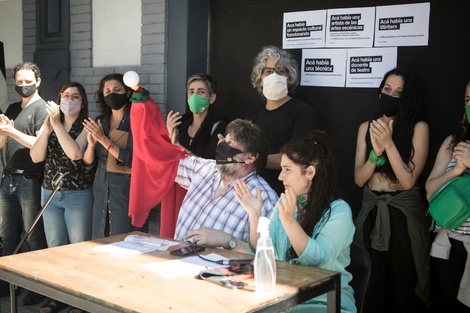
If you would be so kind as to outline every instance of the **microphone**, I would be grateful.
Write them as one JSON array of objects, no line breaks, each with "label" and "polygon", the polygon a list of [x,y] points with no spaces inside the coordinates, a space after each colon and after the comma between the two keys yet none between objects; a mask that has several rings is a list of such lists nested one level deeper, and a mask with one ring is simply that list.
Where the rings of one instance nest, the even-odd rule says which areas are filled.
[{"label": "microphone", "polygon": [[60,184],[61,185],[63,177],[69,173],[69,172],[63,174],[59,172],[57,172],[54,177],[52,183],[53,186],[56,187]]},{"label": "microphone", "polygon": [[255,260],[251,259],[233,259],[231,260],[220,260],[216,261],[217,264],[224,265],[230,265],[230,266],[234,264],[244,265],[248,265],[252,263]]}]

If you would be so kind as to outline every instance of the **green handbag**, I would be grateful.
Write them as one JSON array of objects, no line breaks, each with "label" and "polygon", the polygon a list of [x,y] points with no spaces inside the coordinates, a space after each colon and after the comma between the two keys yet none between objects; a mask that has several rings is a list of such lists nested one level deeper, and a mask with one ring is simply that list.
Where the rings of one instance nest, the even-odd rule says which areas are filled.
[{"label": "green handbag", "polygon": [[[455,229],[462,225],[470,216],[470,175],[466,175],[453,178],[444,184],[430,196],[428,213],[430,213],[436,223],[441,227],[449,229]],[[431,229],[434,228],[434,221],[431,226]]]}]

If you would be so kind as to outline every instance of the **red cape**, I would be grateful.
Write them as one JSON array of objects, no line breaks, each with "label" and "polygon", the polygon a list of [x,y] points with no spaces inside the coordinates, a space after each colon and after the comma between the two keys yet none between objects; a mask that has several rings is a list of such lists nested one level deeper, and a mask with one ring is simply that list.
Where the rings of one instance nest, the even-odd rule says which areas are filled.
[{"label": "red cape", "polygon": [[174,238],[175,229],[180,208],[186,194],[187,190],[183,188],[178,184],[174,183],[170,189],[170,190],[162,200],[161,202],[160,221],[160,236],[170,238]]},{"label": "red cape", "polygon": [[[131,182],[130,186],[129,215],[132,219],[133,226],[141,227],[146,221],[151,210],[166,196],[173,185],[177,171],[179,160],[186,155],[185,151],[180,147],[173,145],[169,137],[165,122],[157,104],[148,96],[148,92],[139,87],[130,100],[134,103],[131,107],[131,126],[133,141],[133,152]],[[174,230],[176,220],[172,221],[166,221],[161,218],[160,225],[167,225]]]}]

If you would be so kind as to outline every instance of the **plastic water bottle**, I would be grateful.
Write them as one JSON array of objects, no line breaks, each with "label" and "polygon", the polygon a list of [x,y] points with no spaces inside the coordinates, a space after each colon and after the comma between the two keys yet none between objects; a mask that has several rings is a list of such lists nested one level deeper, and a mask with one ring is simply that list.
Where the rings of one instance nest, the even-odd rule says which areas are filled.
[{"label": "plastic water bottle", "polygon": [[256,288],[256,291],[262,293],[267,293],[275,291],[276,277],[276,267],[273,244],[271,239],[269,236],[269,219],[265,217],[260,217],[257,228],[257,232],[260,233],[260,237],[257,242],[254,267],[254,276]]}]

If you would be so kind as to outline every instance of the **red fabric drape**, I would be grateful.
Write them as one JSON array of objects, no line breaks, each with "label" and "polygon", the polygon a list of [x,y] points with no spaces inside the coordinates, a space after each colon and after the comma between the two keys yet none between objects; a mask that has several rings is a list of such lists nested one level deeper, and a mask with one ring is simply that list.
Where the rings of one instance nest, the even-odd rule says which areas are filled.
[{"label": "red fabric drape", "polygon": [[[178,166],[179,160],[186,155],[185,151],[180,147],[173,145],[170,140],[164,119],[156,103],[149,96],[148,99],[142,102],[134,102],[131,108],[131,125],[133,140],[133,152],[129,207],[129,215],[132,219],[133,226],[141,227],[146,221],[151,210],[165,197],[172,186],[173,186]],[[168,218],[175,213],[165,212],[164,216],[170,220],[166,221],[161,218],[161,225],[167,225],[175,224],[175,220]],[[144,91],[140,86],[136,93]]]},{"label": "red fabric drape", "polygon": [[161,204],[160,227],[160,236],[171,238],[174,238],[175,228],[179,211],[183,200],[187,192],[187,190],[183,188],[178,184],[174,183],[170,190],[162,200]]}]

